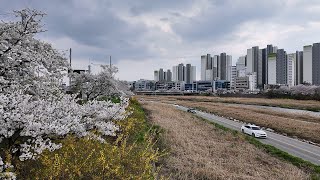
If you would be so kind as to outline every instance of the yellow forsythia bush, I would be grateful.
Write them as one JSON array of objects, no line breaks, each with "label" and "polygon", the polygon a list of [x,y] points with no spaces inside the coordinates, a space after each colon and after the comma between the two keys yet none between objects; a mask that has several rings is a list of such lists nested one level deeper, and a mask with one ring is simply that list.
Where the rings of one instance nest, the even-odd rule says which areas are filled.
[{"label": "yellow forsythia bush", "polygon": [[35,161],[25,162],[30,164],[33,168],[25,174],[21,174],[22,177],[33,179],[153,179],[156,175],[156,170],[153,166],[153,162],[157,162],[160,155],[158,151],[153,149],[153,143],[150,138],[146,141],[146,146],[142,149],[135,143],[128,145],[126,139],[118,138],[117,141],[123,141],[118,145],[102,144],[99,142],[85,138],[79,139],[69,135],[63,142],[63,148],[52,153],[48,152],[43,153],[41,157],[37,160],[38,168],[32,165]]},{"label": "yellow forsythia bush", "polygon": [[132,101],[129,109],[133,112],[130,117],[120,122],[121,131],[116,139],[109,138],[105,144],[87,137],[79,138],[71,135],[61,140],[62,148],[53,152],[46,151],[41,155],[39,159],[20,162],[17,166],[19,179],[154,179],[159,178],[157,173],[159,169],[155,165],[159,160],[159,158],[165,154],[163,150],[160,151],[156,146],[156,138],[154,129],[146,124],[144,112],[136,101]]}]

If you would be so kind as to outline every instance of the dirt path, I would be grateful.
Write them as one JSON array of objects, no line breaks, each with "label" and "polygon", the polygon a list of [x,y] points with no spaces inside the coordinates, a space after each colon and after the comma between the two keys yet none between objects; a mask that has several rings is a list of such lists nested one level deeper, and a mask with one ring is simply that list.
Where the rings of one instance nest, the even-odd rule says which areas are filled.
[{"label": "dirt path", "polygon": [[243,136],[235,135],[230,132],[226,132],[216,128],[212,125],[193,116],[175,109],[171,106],[155,103],[148,103],[144,102],[142,105],[149,113],[150,120],[154,123],[161,126],[165,131],[164,138],[168,145],[171,151],[170,155],[166,160],[161,173],[167,176],[170,175],[172,179],[256,179],[307,179],[307,174],[293,165],[281,161],[269,155],[245,141]]}]

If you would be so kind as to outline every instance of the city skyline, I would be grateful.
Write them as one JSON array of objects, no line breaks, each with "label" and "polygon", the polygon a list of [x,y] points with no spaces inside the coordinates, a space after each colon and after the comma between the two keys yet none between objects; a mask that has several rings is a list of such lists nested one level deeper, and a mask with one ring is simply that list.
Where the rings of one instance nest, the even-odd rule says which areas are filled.
[{"label": "city skyline", "polygon": [[[48,13],[43,20],[47,32],[41,33],[37,38],[52,43],[54,47],[60,50],[73,49],[74,68],[87,68],[89,63],[101,64],[108,63],[108,58],[111,54],[113,64],[119,68],[118,78],[126,80],[135,80],[141,78],[152,79],[153,74],[147,69],[155,69],[162,64],[164,69],[171,68],[172,64],[185,63],[190,63],[200,68],[198,57],[204,53],[214,54],[224,52],[233,56],[233,66],[238,58],[242,56],[247,49],[254,46],[265,47],[268,43],[285,49],[289,53],[293,53],[297,50],[302,52],[303,46],[317,42],[317,34],[320,29],[320,1],[291,1],[285,0],[275,1],[224,1],[220,2],[207,0],[175,2],[163,1],[154,2],[144,1],[89,1],[43,1],[39,2],[32,0],[18,1],[1,0],[5,6],[0,6],[0,15],[2,19],[8,18],[13,10],[18,10],[24,8],[34,8]],[[196,79],[200,79],[200,71],[198,71]]]}]

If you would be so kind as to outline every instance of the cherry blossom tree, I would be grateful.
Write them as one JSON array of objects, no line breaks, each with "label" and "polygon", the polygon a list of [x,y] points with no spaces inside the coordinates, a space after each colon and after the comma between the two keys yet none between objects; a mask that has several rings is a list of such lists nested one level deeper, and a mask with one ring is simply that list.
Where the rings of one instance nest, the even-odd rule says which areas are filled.
[{"label": "cherry blossom tree", "polygon": [[[114,121],[123,119],[126,115],[125,109],[128,105],[128,99],[120,97],[122,102],[115,104],[110,101],[98,101],[94,99],[100,95],[115,93],[122,95],[121,91],[117,85],[117,81],[113,78],[112,74],[115,70],[110,71],[106,70],[96,76],[87,75],[76,77],[82,84],[90,96],[90,101],[82,105],[78,104],[74,95],[67,95],[62,92],[60,84],[62,78],[68,70],[68,64],[64,56],[57,51],[49,44],[41,41],[34,38],[34,35],[44,31],[41,24],[41,20],[45,14],[35,10],[26,9],[19,11],[15,11],[16,17],[22,20],[14,22],[4,22],[0,23],[0,129],[0,178],[9,177],[15,178],[13,174],[8,171],[12,166],[5,155],[5,152],[10,154],[10,156],[17,157],[21,160],[34,159],[46,149],[53,151],[61,147],[61,144],[54,143],[55,139],[63,138],[68,134],[73,134],[80,137],[87,136],[100,140],[103,144],[103,136],[114,136],[119,127],[115,125]],[[100,133],[92,134],[90,130],[94,129]]]},{"label": "cherry blossom tree", "polygon": [[105,65],[101,65],[102,71],[97,74],[83,73],[74,73],[70,75],[72,80],[71,87],[71,91],[74,93],[84,93],[89,101],[97,98],[100,97],[107,96],[105,97],[118,96],[128,96],[132,95],[132,93],[126,83],[115,79],[114,76],[118,71],[117,67],[113,66]]}]

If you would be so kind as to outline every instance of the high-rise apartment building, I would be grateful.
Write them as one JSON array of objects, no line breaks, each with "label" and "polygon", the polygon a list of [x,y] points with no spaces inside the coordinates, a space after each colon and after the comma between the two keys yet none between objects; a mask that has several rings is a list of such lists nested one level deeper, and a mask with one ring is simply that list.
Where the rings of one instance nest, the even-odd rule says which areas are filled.
[{"label": "high-rise apartment building", "polygon": [[185,67],[182,63],[178,65],[178,73],[177,78],[178,76],[178,81],[185,81]]},{"label": "high-rise apartment building", "polygon": [[277,61],[276,63],[277,59],[277,54],[275,53],[270,53],[268,56],[268,84],[277,84]]},{"label": "high-rise apartment building", "polygon": [[191,82],[192,78],[191,76],[192,76],[191,70],[192,72],[191,65],[192,64],[186,64],[186,70],[185,75],[186,83],[189,84],[193,82]]},{"label": "high-rise apartment building", "polygon": [[164,71],[163,68],[158,69],[160,70],[155,70],[154,73],[154,81],[159,82],[168,82],[172,81],[172,72],[170,70]]},{"label": "high-rise apartment building", "polygon": [[320,85],[320,43],[314,43],[312,49],[312,84],[316,85]]},{"label": "high-rise apartment building", "polygon": [[303,51],[296,51],[296,82],[297,86],[298,84],[302,84],[303,82]]},{"label": "high-rise apartment building", "polygon": [[247,49],[247,56],[246,54],[247,60],[246,66],[247,68],[247,72],[249,73],[254,72],[254,60],[253,49],[251,48],[252,49]]},{"label": "high-rise apartment building", "polygon": [[232,56],[228,55],[225,53],[221,53],[219,57],[219,55],[214,55],[212,58],[210,54],[209,54],[201,56],[201,80],[205,81],[220,80],[226,80],[231,81],[232,74],[231,72],[232,60]]},{"label": "high-rise apartment building", "polygon": [[187,84],[192,84],[195,80],[196,82],[196,67],[191,65],[192,64],[186,64],[185,71],[185,81],[183,81]]},{"label": "high-rise apartment building", "polygon": [[312,53],[313,53],[312,50],[313,50],[312,45],[308,45],[303,47],[303,84],[304,82],[308,83],[312,83]]},{"label": "high-rise apartment building", "polygon": [[237,71],[241,70],[246,69],[246,56],[240,56],[237,61],[236,64],[236,69]]},{"label": "high-rise apartment building", "polygon": [[231,89],[234,89],[236,84],[237,70],[236,66],[231,66],[231,78],[230,85]]},{"label": "high-rise apartment building", "polygon": [[201,80],[206,80],[206,70],[210,69],[208,70],[212,69],[212,59],[210,54],[206,54],[208,55],[202,55],[201,58]]},{"label": "high-rise apartment building", "polygon": [[221,53],[220,56],[219,61],[218,65],[219,64],[218,76],[220,77],[220,80],[227,80],[227,67],[228,69],[227,57],[226,53]]},{"label": "high-rise apartment building", "polygon": [[226,60],[226,80],[231,82],[232,78],[232,57],[231,55],[227,55]]},{"label": "high-rise apartment building", "polygon": [[219,57],[220,56],[216,55],[213,57],[212,58],[210,54],[206,54],[208,55],[202,55],[201,58],[201,80],[205,81],[209,81],[217,79],[218,69],[218,63]]},{"label": "high-rise apartment building", "polygon": [[276,78],[277,84],[287,84],[287,58],[286,51],[283,50],[285,49],[279,49],[277,50],[276,59]]},{"label": "high-rise apartment building", "polygon": [[186,66],[185,67],[182,63],[177,66],[173,66],[173,78],[172,80],[176,82],[184,82],[188,84],[190,84],[194,81],[196,81],[196,67],[191,65],[192,64],[186,64]]},{"label": "high-rise apartment building", "polygon": [[192,81],[196,81],[197,80],[196,77],[196,66],[191,66],[192,72],[191,71],[192,77]]},{"label": "high-rise apartment building", "polygon": [[160,68],[159,73],[159,81],[162,82],[164,81],[164,72],[162,68]]},{"label": "high-rise apartment building", "polygon": [[297,62],[296,56],[297,58],[296,53],[292,53],[287,55],[287,83],[289,87],[291,87],[296,85],[296,60]]},{"label": "high-rise apartment building", "polygon": [[172,80],[176,82],[186,81],[185,80],[185,67],[182,63],[177,66],[173,66],[173,78]]},{"label": "high-rise apartment building", "polygon": [[213,74],[212,79],[214,80],[218,79],[218,64],[219,56],[218,55],[214,55],[214,57],[212,57],[212,70]]},{"label": "high-rise apartment building", "polygon": [[256,72],[256,75],[257,83],[256,83],[258,87],[262,88],[262,52],[259,51],[259,47],[257,46],[255,46],[250,49],[247,49],[247,73],[251,73]]},{"label": "high-rise apartment building", "polygon": [[159,71],[155,70],[154,73],[154,81],[157,81],[155,82],[159,81]]},{"label": "high-rise apartment building", "polygon": [[263,58],[264,60],[263,55],[263,49],[259,49],[257,50],[258,52],[258,58],[255,64],[256,67],[255,68],[256,71],[254,72],[257,72],[257,85],[259,88],[263,88],[263,78],[264,74],[263,69],[263,60],[264,62]]},{"label": "high-rise apartment building", "polygon": [[167,82],[171,82],[172,80],[172,73],[170,69],[168,69],[166,73],[166,80]]},{"label": "high-rise apartment building", "polygon": [[262,83],[263,85],[268,84],[269,84],[268,81],[268,55],[273,53],[277,53],[277,48],[278,50],[277,46],[273,46],[272,44],[268,44],[266,48],[262,49]]}]

